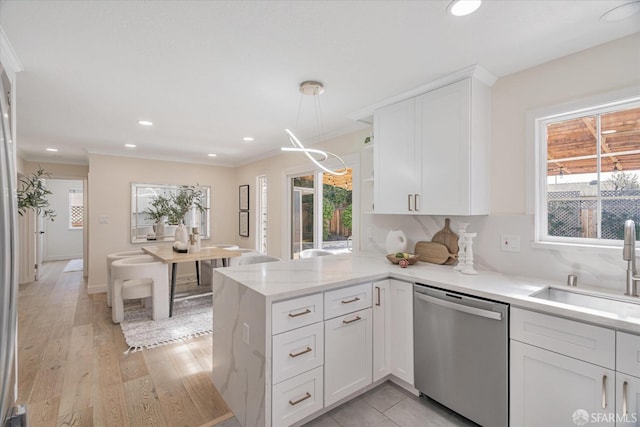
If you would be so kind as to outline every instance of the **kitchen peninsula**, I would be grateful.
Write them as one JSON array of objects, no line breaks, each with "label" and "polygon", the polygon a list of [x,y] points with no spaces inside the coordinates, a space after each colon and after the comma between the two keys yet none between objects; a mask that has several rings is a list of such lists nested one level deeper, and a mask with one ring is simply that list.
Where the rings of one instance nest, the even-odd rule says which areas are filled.
[{"label": "kitchen peninsula", "polygon": [[[416,393],[413,387],[413,328],[412,319],[413,283],[421,283],[447,290],[510,304],[513,310],[568,321],[586,322],[607,328],[640,334],[640,319],[622,315],[577,308],[530,296],[549,285],[560,287],[560,282],[508,276],[496,272],[482,271],[476,276],[465,276],[448,266],[420,263],[403,269],[389,263],[383,255],[361,254],[346,254],[323,257],[235,267],[215,270],[213,284],[213,382],[242,425],[260,427],[295,425],[306,422],[389,379]],[[399,295],[385,308],[395,326],[386,330],[376,318],[387,302],[389,284]],[[398,357],[388,357],[394,348]]]}]

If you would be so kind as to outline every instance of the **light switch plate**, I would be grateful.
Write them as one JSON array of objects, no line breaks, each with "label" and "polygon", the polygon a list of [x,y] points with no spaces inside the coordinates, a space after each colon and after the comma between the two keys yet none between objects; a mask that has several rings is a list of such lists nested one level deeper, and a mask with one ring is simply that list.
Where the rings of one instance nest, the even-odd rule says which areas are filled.
[{"label": "light switch plate", "polygon": [[102,224],[108,224],[109,222],[109,216],[107,215],[99,215],[99,223]]},{"label": "light switch plate", "polygon": [[505,234],[501,234],[501,250],[504,252],[520,252],[520,235]]}]

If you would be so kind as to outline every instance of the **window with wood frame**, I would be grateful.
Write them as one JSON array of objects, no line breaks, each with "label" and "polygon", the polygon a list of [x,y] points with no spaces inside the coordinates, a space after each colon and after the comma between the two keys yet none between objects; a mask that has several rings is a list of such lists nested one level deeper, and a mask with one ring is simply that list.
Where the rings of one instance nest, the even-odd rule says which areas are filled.
[{"label": "window with wood frame", "polygon": [[614,105],[602,105],[565,114],[558,114],[538,120],[538,144],[542,149],[539,158],[547,161],[540,165],[538,220],[540,240],[554,242],[605,244],[623,239],[624,220],[633,219],[640,227],[640,101],[637,99],[619,102]]}]

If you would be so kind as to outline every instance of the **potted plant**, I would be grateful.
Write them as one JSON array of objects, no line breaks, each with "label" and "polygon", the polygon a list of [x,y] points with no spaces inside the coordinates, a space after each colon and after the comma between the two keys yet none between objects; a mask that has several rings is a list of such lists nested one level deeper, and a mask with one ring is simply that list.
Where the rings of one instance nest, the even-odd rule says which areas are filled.
[{"label": "potted plant", "polygon": [[147,215],[148,218],[154,221],[154,230],[157,236],[161,237],[164,236],[165,232],[164,226],[167,219],[171,212],[171,202],[169,198],[163,195],[155,196],[149,205],[152,205],[142,212]]},{"label": "potted plant", "polygon": [[194,186],[184,186],[177,192],[179,193],[171,195],[170,203],[169,222],[177,224],[184,224],[186,215],[193,207],[200,213],[205,212],[207,208],[204,205],[204,192],[200,187]]},{"label": "potted plant", "polygon": [[17,191],[18,201],[18,213],[22,216],[29,210],[33,210],[37,215],[41,215],[46,219],[53,221],[56,215],[55,211],[49,208],[49,203],[47,198],[52,192],[45,187],[44,178],[51,175],[40,167],[36,172],[24,177],[20,178],[20,186]]}]

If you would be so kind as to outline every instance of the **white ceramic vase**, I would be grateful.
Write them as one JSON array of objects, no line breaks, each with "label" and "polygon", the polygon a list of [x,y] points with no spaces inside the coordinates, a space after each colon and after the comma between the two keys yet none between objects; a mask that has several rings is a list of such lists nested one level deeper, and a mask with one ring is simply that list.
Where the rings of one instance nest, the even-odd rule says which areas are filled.
[{"label": "white ceramic vase", "polygon": [[393,229],[388,232],[386,239],[385,246],[388,254],[396,253],[401,252],[405,252],[407,248],[407,240],[405,235],[402,230],[398,229]]},{"label": "white ceramic vase", "polygon": [[185,244],[187,244],[188,240],[188,233],[186,228],[184,224],[180,223],[176,229],[175,234],[175,241],[177,242],[181,242]]}]

